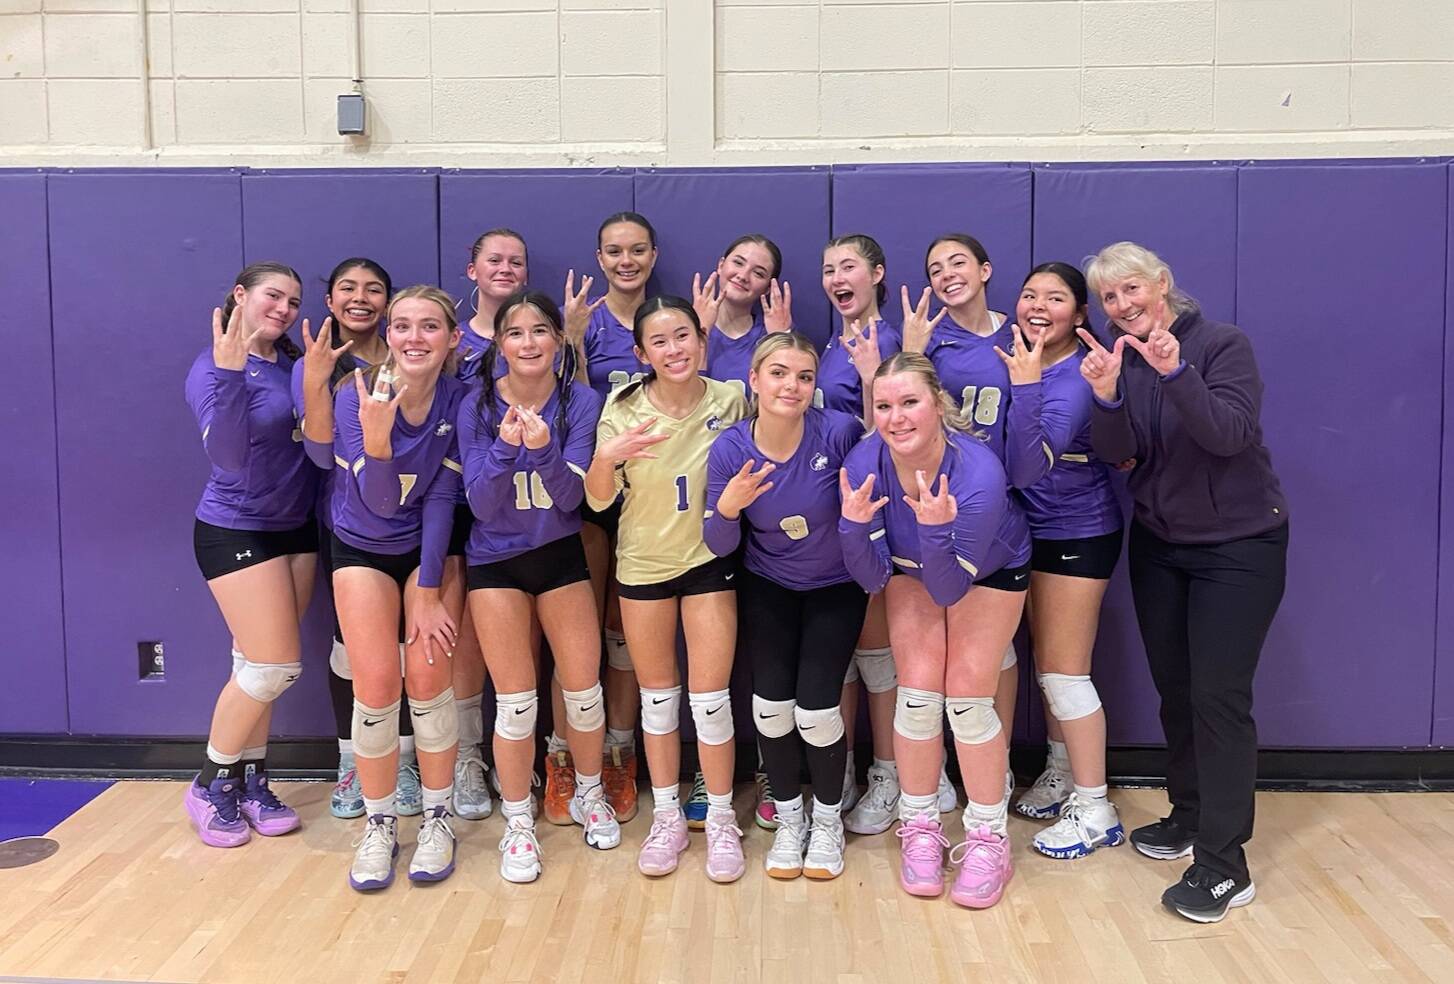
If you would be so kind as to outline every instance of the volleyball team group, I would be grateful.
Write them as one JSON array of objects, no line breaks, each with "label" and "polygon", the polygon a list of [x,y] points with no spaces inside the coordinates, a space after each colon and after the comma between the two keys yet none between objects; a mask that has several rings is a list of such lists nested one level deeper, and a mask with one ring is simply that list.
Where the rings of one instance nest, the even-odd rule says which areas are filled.
[{"label": "volleyball team group", "polygon": [[[233,637],[232,674],[215,704],[204,766],[185,794],[185,810],[204,844],[229,848],[296,829],[300,818],[268,788],[266,751],[271,705],[302,673],[299,625],[321,564],[330,577],[337,621],[329,672],[341,757],[331,812],[365,819],[347,875],[353,889],[376,892],[394,881],[401,815],[421,817],[408,878],[439,882],[455,869],[457,823],[501,811],[500,877],[530,883],[543,871],[537,817],[578,828],[587,846],[612,850],[637,810],[637,725],[650,779],[650,821],[637,861],[645,876],[670,875],[702,828],[696,852],[712,881],[737,881],[746,864],[734,805],[733,657],[749,661],[758,763],[757,823],[773,832],[762,863],[773,878],[835,879],[843,870],[847,835],[897,834],[905,892],[984,909],[1000,900],[1014,869],[1006,819],[1015,791],[1007,757],[1018,679],[1013,635],[1026,619],[1050,737],[1047,768],[1013,805],[1044,824],[1032,844],[1042,856],[1071,862],[1128,838],[1106,789],[1106,718],[1089,670],[1102,599],[1123,547],[1123,519],[1110,471],[1123,471],[1135,501],[1128,550],[1132,590],[1168,744],[1169,816],[1128,833],[1134,848],[1153,859],[1194,859],[1162,903],[1190,920],[1215,921],[1256,894],[1243,846],[1252,836],[1256,749],[1251,680],[1286,574],[1287,508],[1260,433],[1261,379],[1246,335],[1204,317],[1153,251],[1123,241],[1076,265],[1044,262],[1025,274],[1013,313],[989,310],[990,255],[971,235],[944,234],[927,245],[922,296],[902,288],[889,311],[884,251],[869,235],[838,236],[821,253],[821,283],[836,316],[825,349],[796,330],[778,246],[760,234],[739,237],[686,297],[647,294],[658,246],[648,219],[623,211],[600,224],[597,256],[606,287],[568,275],[562,301],[529,285],[527,243],[506,228],[483,233],[469,255],[473,317],[459,324],[456,301],[433,285],[395,289],[385,269],[363,256],[342,260],[327,281],[328,320],[290,340],[305,286],[283,263],[255,263],[238,274],[185,386],[212,469],[194,523],[196,558]],[[860,697],[866,700],[874,757],[861,792],[852,753]],[[700,771],[685,801],[680,793],[681,719],[691,714]],[[944,820],[960,801],[946,774],[945,719],[967,800],[957,844]],[[542,796],[534,795],[539,705],[552,703]],[[495,695],[492,768],[485,765],[481,699],[488,677]]]}]

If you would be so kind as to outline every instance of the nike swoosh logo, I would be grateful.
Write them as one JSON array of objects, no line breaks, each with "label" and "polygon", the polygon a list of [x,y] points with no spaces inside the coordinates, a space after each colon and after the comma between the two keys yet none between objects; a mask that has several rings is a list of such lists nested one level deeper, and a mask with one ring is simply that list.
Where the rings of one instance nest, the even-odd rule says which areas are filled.
[{"label": "nike swoosh logo", "polygon": [[256,377],[260,374],[260,370],[249,371],[249,377]]},{"label": "nike swoosh logo", "polygon": [[758,717],[762,720],[772,719],[780,715],[777,714],[763,714],[759,713]]},{"label": "nike swoosh logo", "polygon": [[727,574],[724,576],[724,580],[729,581],[734,578],[735,574]]},{"label": "nike swoosh logo", "polygon": [[1060,559],[1063,561],[1069,561],[1073,560],[1080,559],[1080,555],[1061,555]]},{"label": "nike swoosh logo", "polygon": [[907,702],[906,705],[909,708],[915,709],[925,707],[928,705],[921,703],[917,704],[911,702]]},{"label": "nike swoosh logo", "polygon": [[961,708],[953,711],[954,716],[959,716],[967,712],[970,708]]},{"label": "nike swoosh logo", "polygon": [[1014,575],[1014,580],[1018,582],[1024,580],[1028,575],[1024,574]]},{"label": "nike swoosh logo", "polygon": [[371,727],[381,723],[383,719],[373,720],[369,720],[365,719],[363,723],[364,723],[365,727]]},{"label": "nike swoosh logo", "polygon": [[583,713],[587,712],[596,706],[600,702],[593,702],[593,703],[582,708],[581,707],[581,712]]},{"label": "nike swoosh logo", "polygon": [[514,710],[514,715],[519,715],[527,712],[528,709],[524,708],[518,708]]},{"label": "nike swoosh logo", "polygon": [[419,717],[426,716],[433,712],[430,710],[425,710],[421,711],[417,710],[411,710],[411,714],[415,717]]},{"label": "nike swoosh logo", "polygon": [[705,712],[709,716],[721,710],[723,705],[720,705],[716,707],[708,710]]},{"label": "nike swoosh logo", "polygon": [[799,731],[813,730],[816,726],[812,726],[810,725],[806,726],[802,725],[799,725]]},{"label": "nike swoosh logo", "polygon": [[666,702],[670,700],[670,698],[653,698],[652,701],[653,705],[659,705]]}]

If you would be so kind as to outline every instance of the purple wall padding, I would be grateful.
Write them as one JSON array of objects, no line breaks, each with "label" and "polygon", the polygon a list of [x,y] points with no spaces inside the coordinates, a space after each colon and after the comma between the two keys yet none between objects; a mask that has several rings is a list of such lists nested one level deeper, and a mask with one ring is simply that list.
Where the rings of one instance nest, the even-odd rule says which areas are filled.
[{"label": "purple wall padding", "polygon": [[[1235,315],[1237,174],[1232,167],[1042,167],[1034,170],[1034,264],[1058,259],[1082,267],[1084,258],[1111,242],[1128,239],[1153,247],[1173,268],[1178,284],[1198,299],[1210,316],[1232,321]],[[1093,667],[1107,713],[1108,739],[1113,744],[1163,744],[1156,692],[1147,669],[1123,559],[1104,602]],[[1103,328],[1105,319],[1097,303],[1091,302],[1092,323]],[[1019,285],[1024,273],[1001,269],[1007,280]],[[1041,720],[1038,696],[1024,697],[1035,709],[1035,721]]]},{"label": "purple wall padding", "polygon": [[[882,311],[893,324],[902,322],[901,285],[907,284],[914,302],[928,281],[924,274],[924,258],[931,239],[946,232],[968,232],[984,245],[996,270],[987,294],[991,309],[1012,313],[1024,271],[1028,269],[1031,252],[1031,173],[1027,164],[998,165],[870,165],[837,167],[833,174],[832,235],[868,233],[885,249],[888,296]],[[931,310],[937,310],[937,301],[931,301]]]},{"label": "purple wall padding", "polygon": [[829,236],[830,175],[826,167],[727,171],[641,171],[635,175],[635,206],[657,229],[659,253],[654,280],[661,292],[677,294],[690,300],[693,274],[701,274],[704,280],[715,268],[727,245],[742,234],[761,233],[774,241],[783,253],[784,268],[781,277],[792,285],[795,326],[821,345],[826,344],[829,309],[819,273],[819,256]]},{"label": "purple wall padding", "polygon": [[0,732],[61,733],[68,729],[61,593],[60,535],[56,469],[55,421],[47,257],[46,176],[41,174],[0,174],[0,214],[5,217],[6,234],[0,238],[0,295],[7,299],[7,347],[14,367],[0,402],[0,439],[11,458],[10,479],[0,491],[0,583],[7,613],[0,659],[8,666],[25,670],[11,673],[0,698]]},{"label": "purple wall padding", "polygon": [[595,277],[591,298],[602,296],[606,288],[595,257],[597,225],[608,215],[633,208],[631,171],[622,170],[576,170],[570,171],[446,172],[439,177],[439,258],[443,287],[462,302],[460,317],[466,321],[474,312],[469,300],[473,284],[465,274],[474,241],[486,229],[508,227],[524,236],[528,245],[529,285],[561,301],[567,271],[574,268],[578,287],[582,274]]},{"label": "purple wall padding", "polygon": [[[388,269],[396,290],[416,283],[439,283],[437,174],[416,169],[408,172],[254,171],[242,176],[242,222],[245,259],[248,263],[275,258],[296,268],[304,280],[302,316],[310,318],[313,332],[318,332],[326,315],[326,277],[340,260],[358,255],[372,258]],[[329,735],[333,727],[327,688],[327,662],[332,630],[331,594],[323,571],[303,628],[305,674],[280,700],[273,714],[274,735]],[[210,617],[225,644],[225,629],[214,611]],[[301,329],[296,326],[291,335],[302,345]]]},{"label": "purple wall padding", "polygon": [[1429,741],[1432,702],[1444,326],[1447,169],[1441,165],[1267,165],[1240,170],[1238,222],[1238,307],[1240,322],[1255,346],[1266,387],[1262,416],[1267,441],[1290,504],[1291,530],[1287,595],[1263,653],[1257,686],[1259,733],[1264,746],[1422,746]]},{"label": "purple wall padding", "polygon": [[[210,317],[242,263],[240,179],[233,173],[143,173],[137,174],[56,174],[49,177],[50,271],[53,293],[62,542],[65,548],[64,593],[70,723],[72,732],[120,735],[194,735],[206,733],[215,695],[230,671],[226,632],[191,553],[192,516],[206,473],[206,459],[183,395],[184,376],[195,357],[210,345]],[[166,682],[138,682],[136,642],[158,639],[167,644]]]},{"label": "purple wall padding", "polygon": [[[1454,747],[1454,531],[1446,524],[1440,524],[1440,561],[1434,702],[1431,744]],[[1448,239],[1446,253],[1448,266],[1446,276],[1444,389],[1454,385],[1454,165],[1449,165],[1447,191],[1449,206],[1447,217]],[[1445,425],[1443,437],[1441,484],[1441,516],[1454,518],[1454,430]]]}]

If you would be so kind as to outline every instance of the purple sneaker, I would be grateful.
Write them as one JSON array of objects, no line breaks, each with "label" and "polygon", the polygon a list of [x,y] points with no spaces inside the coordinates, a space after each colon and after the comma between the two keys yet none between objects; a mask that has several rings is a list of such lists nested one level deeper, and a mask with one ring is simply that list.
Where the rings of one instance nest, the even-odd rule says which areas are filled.
[{"label": "purple sneaker", "polygon": [[297,813],[281,801],[270,790],[266,773],[250,773],[246,777],[238,809],[246,823],[262,836],[278,836],[295,830],[301,825]]},{"label": "purple sneaker", "polygon": [[937,897],[943,893],[943,850],[950,845],[942,831],[942,824],[921,814],[901,825],[896,832],[901,841],[901,885],[908,894],[925,897]]},{"label": "purple sneaker", "polygon": [[184,798],[184,807],[191,822],[204,844],[221,848],[238,847],[248,842],[251,835],[247,824],[240,815],[238,802],[242,780],[235,778],[218,778],[208,787],[203,787],[195,780],[189,783]]},{"label": "purple sneaker", "polygon": [[370,816],[366,822],[363,835],[355,844],[356,851],[349,873],[349,885],[360,892],[379,890],[388,887],[394,879],[393,863],[399,852],[397,837],[397,818],[391,815],[377,814]]}]

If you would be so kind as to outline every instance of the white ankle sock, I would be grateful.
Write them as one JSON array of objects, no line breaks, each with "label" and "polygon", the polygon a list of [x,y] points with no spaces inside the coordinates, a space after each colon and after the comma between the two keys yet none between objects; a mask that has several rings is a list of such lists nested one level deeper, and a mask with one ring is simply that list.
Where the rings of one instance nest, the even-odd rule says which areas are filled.
[{"label": "white ankle sock", "polygon": [[1049,752],[1048,761],[1049,766],[1061,772],[1068,773],[1070,769],[1070,763],[1067,746],[1064,742],[1051,739],[1048,743]]},{"label": "white ankle sock", "polygon": [[680,791],[678,786],[674,785],[669,787],[652,787],[654,809],[658,811],[667,810],[680,810]]},{"label": "white ankle sock", "polygon": [[397,816],[396,793],[392,791],[384,797],[379,799],[364,798],[366,812],[368,816],[380,815]]},{"label": "white ankle sock", "polygon": [[928,794],[916,795],[905,793],[901,794],[899,806],[899,817],[901,821],[908,821],[917,816],[924,816],[935,822],[939,822],[940,816],[937,805],[938,797],[937,790]]},{"label": "white ankle sock", "polygon": [[815,796],[813,800],[813,812],[814,816],[837,819],[841,814],[841,801],[833,804],[824,804]]},{"label": "white ankle sock", "polygon": [[963,816],[963,822],[966,832],[978,825],[987,826],[992,832],[1001,836],[1007,836],[1007,801],[1001,800],[991,805],[980,804],[968,799]]},{"label": "white ankle sock", "polygon": [[524,799],[517,801],[502,799],[501,804],[502,815],[507,819],[518,816],[523,816],[528,818],[532,816],[532,800],[528,794]]},{"label": "white ankle sock", "polygon": [[1103,784],[1099,786],[1091,787],[1082,786],[1078,784],[1074,784],[1074,790],[1078,797],[1083,800],[1092,803],[1097,803],[1104,802],[1107,797],[1108,787]]},{"label": "white ankle sock", "polygon": [[732,792],[719,794],[708,791],[707,796],[709,810],[716,811],[724,811],[731,812],[732,808]]},{"label": "white ankle sock", "polygon": [[575,797],[582,800],[587,799],[592,792],[602,789],[602,780],[600,772],[589,776],[575,771]]},{"label": "white ankle sock", "polygon": [[435,790],[421,784],[423,808],[426,812],[440,806],[450,809],[453,790],[453,782],[442,789]]},{"label": "white ankle sock", "polygon": [[803,820],[804,806],[802,796],[798,795],[790,800],[774,800],[777,817],[780,823],[801,824]]}]

